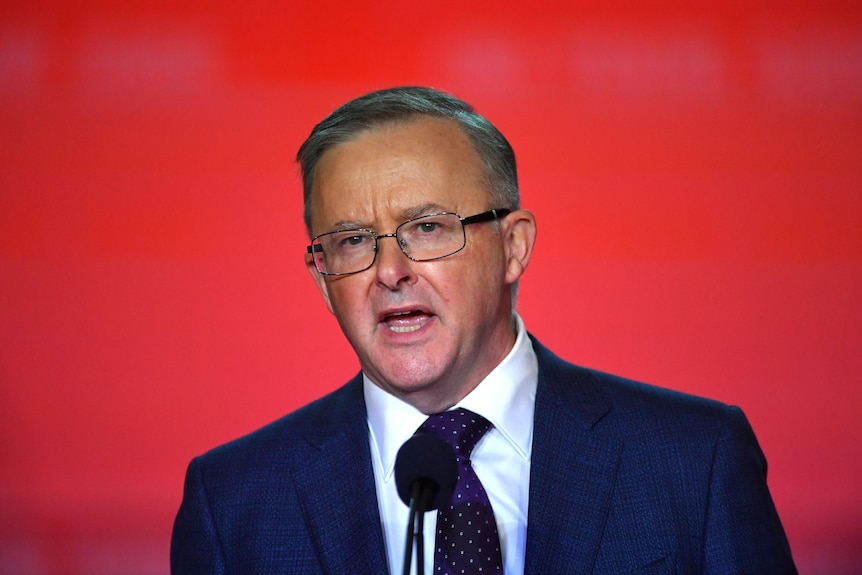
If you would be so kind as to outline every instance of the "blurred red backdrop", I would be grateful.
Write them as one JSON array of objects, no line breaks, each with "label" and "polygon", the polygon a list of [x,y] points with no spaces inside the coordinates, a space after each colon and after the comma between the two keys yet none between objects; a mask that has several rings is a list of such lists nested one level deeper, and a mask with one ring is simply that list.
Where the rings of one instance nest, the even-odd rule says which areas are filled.
[{"label": "blurred red backdrop", "polygon": [[342,384],[358,365],[304,271],[300,184],[291,157],[314,123],[340,103],[369,90],[400,83],[441,87],[473,103],[508,135],[519,155],[523,204],[535,212],[540,228],[536,257],[522,285],[519,309],[532,333],[573,362],[737,404],[747,412],[770,462],[770,485],[802,572],[834,575],[862,572],[862,446],[857,419],[862,400],[862,9],[850,2],[619,2],[437,2],[415,7],[403,2],[211,2],[57,2],[4,2],[0,11],[0,554],[0,573],[21,574],[167,574],[168,541],[189,458],[267,422]]}]

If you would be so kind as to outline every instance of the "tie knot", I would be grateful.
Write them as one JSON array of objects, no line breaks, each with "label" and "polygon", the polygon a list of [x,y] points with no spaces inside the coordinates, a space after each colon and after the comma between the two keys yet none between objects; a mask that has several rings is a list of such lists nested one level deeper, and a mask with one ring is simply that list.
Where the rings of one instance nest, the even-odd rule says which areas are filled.
[{"label": "tie knot", "polygon": [[430,416],[423,425],[419,428],[418,433],[426,433],[436,435],[447,441],[455,450],[458,455],[468,459],[477,443],[492,426],[487,419],[471,411],[461,408]]}]

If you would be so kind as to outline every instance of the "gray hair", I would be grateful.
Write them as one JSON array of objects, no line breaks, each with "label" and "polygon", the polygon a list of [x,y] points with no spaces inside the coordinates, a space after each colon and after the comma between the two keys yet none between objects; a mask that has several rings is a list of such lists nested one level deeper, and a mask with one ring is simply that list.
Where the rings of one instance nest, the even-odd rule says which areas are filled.
[{"label": "gray hair", "polygon": [[317,125],[299,149],[296,159],[302,171],[304,202],[304,221],[311,236],[311,196],[315,167],[326,151],[372,129],[426,117],[452,120],[468,138],[481,160],[487,188],[495,208],[519,209],[520,205],[515,155],[511,145],[497,128],[474,110],[471,105],[446,93],[426,87],[398,87],[372,92],[343,104]]}]

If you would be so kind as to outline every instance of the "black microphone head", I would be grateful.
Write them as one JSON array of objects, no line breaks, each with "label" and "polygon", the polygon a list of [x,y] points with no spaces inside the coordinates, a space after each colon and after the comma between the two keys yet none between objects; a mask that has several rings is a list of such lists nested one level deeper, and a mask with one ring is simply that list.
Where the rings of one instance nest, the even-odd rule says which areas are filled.
[{"label": "black microphone head", "polygon": [[453,447],[443,439],[435,435],[425,434],[416,434],[404,443],[398,451],[395,464],[395,477],[398,493],[403,502],[409,506],[411,497],[411,488],[416,481],[420,481],[436,489],[436,495],[417,511],[425,512],[438,508],[448,503],[457,482],[458,468],[456,456]]}]

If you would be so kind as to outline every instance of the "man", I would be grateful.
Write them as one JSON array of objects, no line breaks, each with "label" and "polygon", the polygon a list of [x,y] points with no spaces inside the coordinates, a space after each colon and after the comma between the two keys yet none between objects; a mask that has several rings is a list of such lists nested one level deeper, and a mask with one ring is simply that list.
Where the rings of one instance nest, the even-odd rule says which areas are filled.
[{"label": "man", "polygon": [[481,513],[492,513],[481,536],[495,543],[481,552],[495,573],[542,575],[572,573],[669,573],[752,574],[795,573],[788,545],[766,485],[766,464],[753,433],[740,409],[576,367],[556,357],[529,334],[514,309],[515,288],[530,259],[537,229],[532,213],[520,209],[514,155],[505,137],[467,104],[441,92],[423,88],[399,88],[370,93],[340,107],[316,127],[297,155],[303,174],[306,224],[312,241],[305,259],[308,270],[358,357],[363,372],[335,392],[247,436],[192,460],[173,534],[170,559],[174,575],[201,573],[376,574],[401,572],[408,509],[398,497],[393,472],[398,448],[417,431],[429,434],[440,417],[484,422],[471,447],[457,446],[460,478],[450,505],[426,514],[424,573],[444,573],[458,560],[442,541],[467,474],[481,485]]}]

